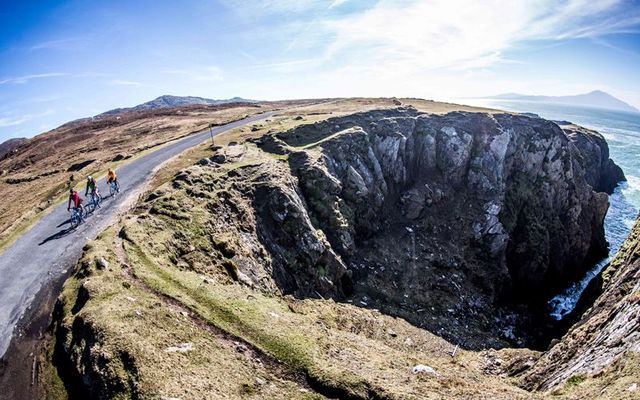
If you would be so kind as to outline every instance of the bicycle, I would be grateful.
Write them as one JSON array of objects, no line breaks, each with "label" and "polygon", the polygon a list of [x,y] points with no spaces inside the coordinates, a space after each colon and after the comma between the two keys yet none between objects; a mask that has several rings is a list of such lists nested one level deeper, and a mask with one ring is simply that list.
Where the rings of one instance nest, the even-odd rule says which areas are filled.
[{"label": "bicycle", "polygon": [[100,194],[96,192],[92,192],[90,196],[91,200],[85,207],[88,213],[92,213],[97,208],[101,208],[102,198]]},{"label": "bicycle", "polygon": [[116,180],[109,183],[110,194],[112,197],[119,193],[119,185]]},{"label": "bicycle", "polygon": [[70,222],[71,228],[74,229],[81,223],[84,221],[84,210],[80,207],[75,208],[75,207],[70,210],[71,215]]}]

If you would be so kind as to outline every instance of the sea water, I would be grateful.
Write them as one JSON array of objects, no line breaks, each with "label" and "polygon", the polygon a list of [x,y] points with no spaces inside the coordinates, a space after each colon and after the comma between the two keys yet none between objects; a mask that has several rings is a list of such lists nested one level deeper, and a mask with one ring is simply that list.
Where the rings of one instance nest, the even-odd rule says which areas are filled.
[{"label": "sea water", "polygon": [[628,182],[620,183],[609,199],[610,206],[605,219],[605,236],[609,244],[609,256],[601,261],[585,274],[583,278],[549,300],[552,317],[560,321],[575,308],[581,295],[591,280],[595,277],[608,265],[630,233],[637,217],[640,206],[640,113],[618,111],[568,105],[506,100],[487,100],[468,99],[456,102],[519,112],[527,112],[534,113],[546,119],[567,121],[596,130],[604,136],[609,146],[610,158],[623,169]]}]

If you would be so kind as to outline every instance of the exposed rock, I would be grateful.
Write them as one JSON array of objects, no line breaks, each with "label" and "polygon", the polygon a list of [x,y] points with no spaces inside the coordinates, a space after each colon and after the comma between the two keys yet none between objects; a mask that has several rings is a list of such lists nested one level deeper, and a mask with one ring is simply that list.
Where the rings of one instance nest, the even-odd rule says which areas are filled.
[{"label": "exposed rock", "polygon": [[[582,318],[550,351],[546,352],[528,373],[523,377],[522,384],[527,388],[541,390],[550,390],[561,385],[573,376],[592,376],[600,374],[617,362],[640,352],[640,220],[638,220],[631,234],[611,264],[603,273],[603,292]],[[631,359],[632,364],[638,362]]]},{"label": "exposed rock", "polygon": [[98,269],[103,269],[108,268],[109,264],[103,257],[100,258],[96,260],[96,265]]},{"label": "exposed rock", "polygon": [[566,122],[559,121],[561,127],[579,149],[583,159],[583,163],[585,170],[585,178],[590,185],[597,191],[611,194],[619,182],[626,180],[622,169],[613,162],[609,157],[609,150],[605,139],[600,133]]},{"label": "exposed rock", "polygon": [[412,372],[415,374],[423,374],[436,375],[435,371],[432,367],[420,364],[418,364],[412,368]]},{"label": "exposed rock", "polygon": [[75,163],[68,167],[67,172],[76,172],[82,170],[82,169],[96,161],[95,159],[89,159],[91,160],[87,160],[77,163]]},{"label": "exposed rock", "polygon": [[[451,113],[443,116],[418,114],[414,109],[398,109],[350,115],[304,126],[256,141],[262,150],[286,156],[287,163],[241,144],[218,149],[220,167],[199,164],[176,175],[172,184],[176,190],[185,190],[194,199],[207,199],[207,230],[215,247],[207,262],[197,261],[197,252],[187,251],[190,241],[176,236],[175,265],[203,273],[219,256],[231,279],[262,290],[304,297],[344,299],[355,294],[354,302],[399,316],[453,339],[461,332],[473,332],[472,339],[463,341],[465,347],[503,346],[505,342],[525,343],[522,324],[546,307],[546,300],[588,269],[593,262],[607,253],[602,222],[608,206],[606,194],[594,192],[585,177],[596,175],[603,162],[587,162],[594,154],[582,154],[574,142],[590,131],[577,131],[571,140],[556,124],[542,119],[506,114]],[[151,200],[151,213],[178,220],[190,220],[169,193]],[[244,156],[260,162],[238,167],[233,164]]]},{"label": "exposed rock", "polygon": [[185,353],[193,350],[193,344],[191,343],[181,343],[177,345],[168,347],[164,351],[167,353],[174,353],[176,352],[181,353]]},{"label": "exposed rock", "polygon": [[[603,175],[602,169],[611,162],[603,151],[595,162],[593,154],[582,154],[574,142],[591,139],[591,131],[576,131],[571,140],[552,122],[515,115],[454,113],[443,116],[419,115],[411,110],[391,111],[360,114],[302,127],[278,137],[295,145],[304,144],[304,138],[328,137],[318,143],[320,153],[300,152],[291,155],[291,161],[311,212],[335,249],[344,257],[354,254],[357,241],[376,235],[400,216],[393,214],[398,205],[404,218],[415,219],[427,213],[421,220],[436,225],[449,227],[457,244],[455,252],[471,247],[491,254],[490,272],[484,267],[468,279],[482,282],[492,296],[510,293],[520,302],[547,296],[584,272],[587,265],[606,254],[603,227],[603,220],[607,207],[607,198],[592,191],[587,178]],[[447,198],[441,206],[426,210],[440,202],[442,197]],[[471,265],[468,253],[464,259]],[[406,275],[407,270],[395,271]]]}]

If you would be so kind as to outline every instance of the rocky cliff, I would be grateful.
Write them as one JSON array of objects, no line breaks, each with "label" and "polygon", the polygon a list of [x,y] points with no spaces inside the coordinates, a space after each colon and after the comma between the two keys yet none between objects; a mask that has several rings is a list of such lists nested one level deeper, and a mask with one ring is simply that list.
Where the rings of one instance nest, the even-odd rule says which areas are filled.
[{"label": "rocky cliff", "polygon": [[[495,304],[522,303],[540,310],[545,299],[582,274],[586,267],[605,255],[607,250],[603,228],[603,219],[608,206],[607,195],[596,190],[611,190],[609,182],[619,180],[615,164],[609,159],[606,143],[598,133],[578,128],[565,132],[553,123],[542,119],[506,114],[453,113],[443,116],[421,115],[408,109],[391,112],[376,112],[350,116],[305,127],[263,140],[263,149],[289,154],[289,167],[298,180],[301,196],[313,225],[321,230],[344,265],[329,271],[334,294],[350,295],[355,287],[357,300],[443,332],[460,330],[460,326],[442,330],[452,316],[495,315]],[[321,290],[304,279],[305,284],[285,287],[285,291]],[[417,318],[424,309],[430,309],[441,317]],[[511,325],[500,328],[511,339]],[[476,330],[482,331],[492,324],[485,321]]]},{"label": "rocky cliff", "polygon": [[609,150],[605,139],[600,133],[569,123],[563,122],[559,122],[561,127],[580,151],[582,162],[585,166],[585,177],[587,181],[596,191],[611,194],[619,182],[626,180],[622,169],[609,158]]},{"label": "rocky cliff", "polygon": [[[222,264],[235,280],[272,292],[305,297],[330,297],[384,310],[442,335],[466,347],[503,346],[508,342],[532,343],[542,338],[530,337],[526,324],[539,324],[546,314],[546,300],[577,277],[607,252],[602,222],[608,206],[606,193],[595,192],[590,184],[599,185],[602,165],[610,162],[606,152],[582,152],[578,141],[592,141],[591,132],[575,130],[570,137],[556,124],[542,119],[506,114],[453,113],[442,116],[420,114],[410,108],[363,113],[328,120],[259,140],[265,155],[240,145],[179,174],[173,188],[188,194],[188,199],[176,201],[174,193],[153,195],[149,205],[152,214],[188,219],[191,201],[206,201],[206,238],[191,238],[179,232],[169,244],[173,262],[180,267],[206,270],[211,264]],[[262,160],[258,164],[231,169],[228,174],[213,176],[219,165],[247,158]],[[190,244],[203,239],[217,251],[188,251]]]},{"label": "rocky cliff", "polygon": [[[640,222],[638,221],[629,237],[608,268],[604,271],[602,283],[603,292],[578,323],[549,351],[544,354],[523,378],[523,385],[529,389],[546,390],[554,389],[572,379],[583,381],[589,378],[617,371],[619,380],[617,389],[631,396],[637,391],[637,380],[640,373],[638,369],[638,355],[640,348]],[[606,395],[618,398],[611,389]],[[628,387],[633,388],[636,382],[635,389],[628,391]]]}]

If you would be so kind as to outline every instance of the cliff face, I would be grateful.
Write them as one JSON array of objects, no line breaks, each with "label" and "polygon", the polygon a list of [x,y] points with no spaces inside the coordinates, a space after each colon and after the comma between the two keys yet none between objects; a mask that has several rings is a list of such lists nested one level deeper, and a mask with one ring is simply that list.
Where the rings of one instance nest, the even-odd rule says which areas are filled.
[{"label": "cliff face", "polygon": [[[583,154],[574,143],[591,134],[583,130],[570,139],[554,124],[545,120],[504,114],[451,114],[444,116],[417,116],[409,110],[397,113],[357,115],[281,135],[282,139],[292,145],[303,145],[317,138],[324,138],[303,152],[292,154],[291,164],[314,217],[336,250],[345,258],[357,252],[357,243],[379,234],[386,235],[390,225],[416,225],[416,235],[425,234],[421,242],[437,255],[440,247],[454,245],[450,252],[472,265],[481,260],[481,270],[466,277],[481,283],[493,295],[509,292],[521,300],[551,294],[584,271],[585,265],[607,254],[602,222],[607,208],[607,196],[593,191],[587,178],[599,181],[601,164],[610,161],[606,152],[593,162],[594,154]],[[331,203],[340,205],[331,210],[326,209]],[[492,272],[486,273],[487,261]]]},{"label": "cliff face", "polygon": [[[603,273],[603,292],[578,323],[550,351],[546,352],[523,378],[523,385],[531,389],[544,390],[553,389],[563,384],[573,377],[583,379],[600,375],[607,370],[619,371],[618,379],[626,375],[636,379],[640,376],[637,366],[637,355],[640,349],[640,220],[611,264]],[[626,363],[637,368],[623,368]]]},{"label": "cliff face", "polygon": [[622,169],[609,158],[609,150],[605,139],[600,133],[575,125],[567,123],[561,123],[561,127],[567,135],[580,151],[582,162],[585,168],[585,179],[596,191],[611,194],[619,182],[626,180]]}]

